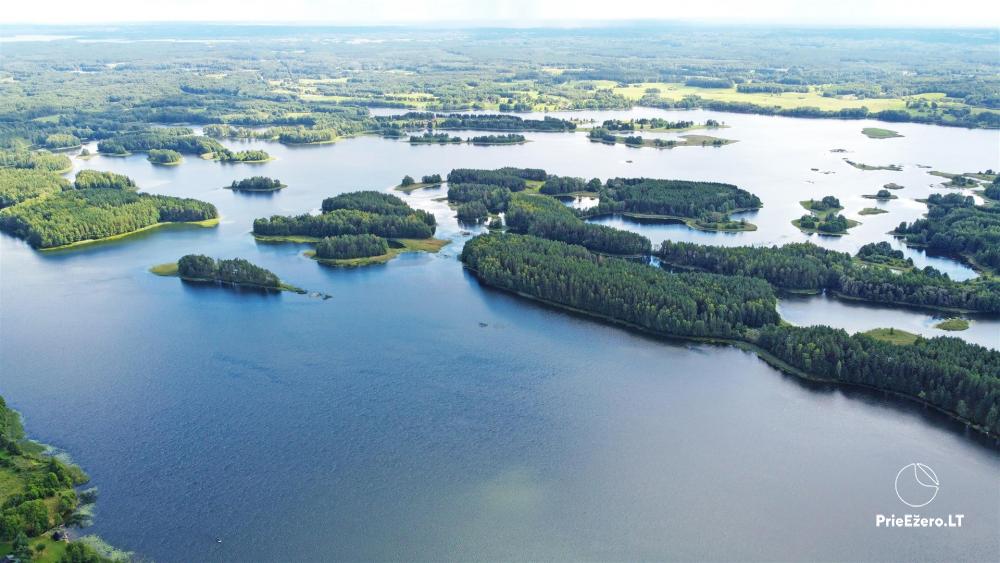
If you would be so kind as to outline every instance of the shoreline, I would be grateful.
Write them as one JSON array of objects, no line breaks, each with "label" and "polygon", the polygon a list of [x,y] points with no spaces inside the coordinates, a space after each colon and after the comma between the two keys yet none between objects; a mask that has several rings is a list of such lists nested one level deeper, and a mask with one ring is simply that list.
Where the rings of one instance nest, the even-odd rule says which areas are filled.
[{"label": "shoreline", "polygon": [[163,227],[174,225],[180,226],[185,225],[195,226],[203,228],[211,228],[217,226],[221,220],[222,216],[198,221],[176,222],[159,222],[137,230],[97,239],[87,239],[59,246],[38,248],[36,250],[46,252],[71,249],[89,245],[119,240],[141,233],[151,231]]}]

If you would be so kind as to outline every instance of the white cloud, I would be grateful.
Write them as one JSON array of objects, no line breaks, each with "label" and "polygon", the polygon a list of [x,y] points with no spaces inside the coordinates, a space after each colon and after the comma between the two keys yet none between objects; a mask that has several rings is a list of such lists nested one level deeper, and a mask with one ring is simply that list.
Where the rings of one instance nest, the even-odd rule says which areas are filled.
[{"label": "white cloud", "polygon": [[0,23],[75,24],[114,22],[187,21],[218,21],[277,23],[367,24],[464,23],[510,25],[530,25],[582,23],[628,20],[669,20],[764,24],[966,27],[1000,26],[1000,2],[988,0],[953,0],[944,4],[937,0],[840,0],[833,2],[794,0],[712,0],[705,2],[688,2],[664,0],[629,0],[621,3],[604,0],[286,0],[179,0],[152,2],[132,0],[53,0],[38,2],[11,0],[0,13]]}]

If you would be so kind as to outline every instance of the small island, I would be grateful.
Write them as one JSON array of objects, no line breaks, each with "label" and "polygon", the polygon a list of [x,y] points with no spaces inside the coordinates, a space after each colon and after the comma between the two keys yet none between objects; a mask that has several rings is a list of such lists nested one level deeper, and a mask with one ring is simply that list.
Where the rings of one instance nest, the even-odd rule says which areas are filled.
[{"label": "small island", "polygon": [[800,204],[812,213],[792,221],[792,224],[804,232],[838,236],[846,234],[848,230],[861,223],[848,219],[838,213],[843,210],[838,198],[831,196],[824,196],[821,200],[809,200],[801,201]]},{"label": "small island", "polygon": [[858,214],[863,216],[866,215],[873,215],[889,213],[887,212],[889,211],[884,209],[871,207],[866,207],[859,211]]},{"label": "small island", "polygon": [[436,187],[440,186],[444,182],[440,174],[424,175],[420,182],[416,182],[413,177],[407,175],[403,177],[400,184],[394,187],[395,190],[406,193],[410,193],[420,189]]},{"label": "small island", "polygon": [[884,184],[883,188],[891,190],[897,190],[904,189],[904,186],[891,182],[889,183]]},{"label": "small island", "polygon": [[270,178],[262,176],[254,176],[237,181],[233,181],[229,186],[225,186],[225,189],[229,189],[234,191],[249,192],[273,192],[288,187],[275,178]]},{"label": "small island", "polygon": [[904,137],[896,131],[882,128],[872,127],[868,128],[863,128],[862,133],[866,136],[873,139],[883,139]]},{"label": "small island", "polygon": [[902,166],[893,164],[882,166],[875,166],[857,162],[844,158],[843,160],[848,164],[857,169],[867,171],[883,170],[894,171],[902,171]]},{"label": "small island", "polygon": [[856,259],[861,262],[868,264],[884,266],[898,270],[911,270],[914,266],[912,258],[907,258],[901,250],[893,249],[888,242],[882,241],[877,243],[869,243],[862,246],[856,255]]},{"label": "small island", "polygon": [[260,150],[256,150],[232,151],[228,149],[222,149],[202,156],[210,160],[216,160],[220,162],[231,163],[248,163],[250,164],[267,162],[274,159],[266,151]]},{"label": "small island", "polygon": [[180,152],[168,149],[150,149],[147,154],[147,160],[154,164],[167,166],[180,164],[182,161],[182,156]]},{"label": "small island", "polygon": [[963,331],[968,329],[970,325],[968,320],[961,318],[950,318],[938,323],[934,325],[934,328],[947,331]]},{"label": "small island", "polygon": [[184,281],[217,285],[221,287],[248,288],[269,291],[289,291],[305,295],[306,291],[283,282],[274,274],[241,258],[216,260],[207,256],[190,254],[184,256],[174,263],[160,264],[149,269],[155,275],[180,277]]},{"label": "small island", "polygon": [[523,144],[527,142],[526,138],[523,135],[511,133],[512,134],[498,135],[487,135],[471,137],[468,142],[474,145],[488,146],[489,145],[506,145]]},{"label": "small island", "polygon": [[881,189],[875,194],[870,194],[862,195],[863,198],[884,201],[895,199],[899,197],[893,194],[889,190],[885,189]]},{"label": "small island", "polygon": [[320,239],[313,251],[308,251],[304,254],[325,265],[344,267],[357,267],[388,262],[400,254],[408,252],[436,252],[451,242],[449,240],[435,239],[388,239],[370,234],[340,235]]},{"label": "small island", "polygon": [[425,132],[424,134],[419,136],[415,135],[409,137],[409,144],[458,144],[463,142],[462,138],[458,136],[453,136],[446,133],[437,133]]}]

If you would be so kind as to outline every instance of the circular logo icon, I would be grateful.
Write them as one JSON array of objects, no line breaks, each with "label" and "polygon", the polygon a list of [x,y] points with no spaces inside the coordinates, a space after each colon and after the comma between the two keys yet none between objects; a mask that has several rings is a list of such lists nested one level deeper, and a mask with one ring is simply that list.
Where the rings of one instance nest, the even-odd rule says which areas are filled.
[{"label": "circular logo icon", "polygon": [[940,483],[936,473],[928,466],[921,463],[910,463],[902,468],[897,474],[895,481],[895,492],[902,503],[914,508],[919,508],[927,505],[934,500],[938,492]]}]

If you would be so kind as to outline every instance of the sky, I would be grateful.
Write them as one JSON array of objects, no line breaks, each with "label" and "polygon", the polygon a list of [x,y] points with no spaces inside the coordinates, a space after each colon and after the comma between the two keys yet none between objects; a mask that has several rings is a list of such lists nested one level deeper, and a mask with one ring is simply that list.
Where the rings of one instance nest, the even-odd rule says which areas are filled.
[{"label": "sky", "polygon": [[827,26],[920,27],[994,27],[1000,31],[1000,1],[994,0],[810,0],[634,0],[618,1],[596,0],[145,0],[9,0],[0,12],[0,24],[26,23],[39,24],[94,24],[98,23],[184,21],[260,23],[299,23],[345,25],[409,25],[418,24],[552,26],[594,25],[632,20]]}]

